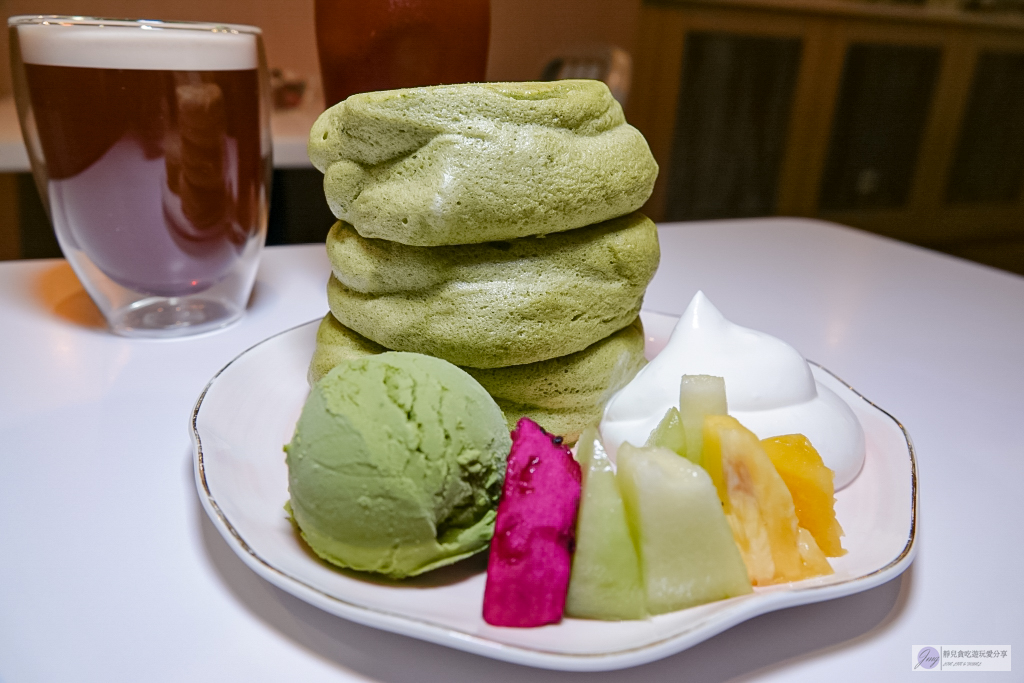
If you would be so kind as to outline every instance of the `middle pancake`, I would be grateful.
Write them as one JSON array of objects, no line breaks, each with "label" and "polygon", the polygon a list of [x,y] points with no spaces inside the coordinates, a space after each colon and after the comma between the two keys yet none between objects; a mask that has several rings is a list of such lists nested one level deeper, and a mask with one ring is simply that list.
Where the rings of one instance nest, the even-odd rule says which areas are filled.
[{"label": "middle pancake", "polygon": [[637,317],[646,287],[657,268],[660,255],[655,224],[640,213],[635,213],[594,225],[547,236],[462,246],[418,247],[362,237],[347,223],[337,222],[326,239],[333,272],[328,285],[328,301],[333,314],[343,325],[390,349],[434,355],[458,365],[479,368],[493,368],[537,362],[577,352],[631,323]]}]

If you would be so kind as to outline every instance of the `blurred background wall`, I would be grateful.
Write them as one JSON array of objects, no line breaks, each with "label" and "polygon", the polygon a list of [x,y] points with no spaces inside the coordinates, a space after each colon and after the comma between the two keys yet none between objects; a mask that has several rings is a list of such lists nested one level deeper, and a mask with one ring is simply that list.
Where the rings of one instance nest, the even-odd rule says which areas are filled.
[{"label": "blurred background wall", "polygon": [[[311,0],[109,0],[0,0],[0,16],[7,17],[20,14],[71,14],[114,17],[137,17],[251,24],[262,27],[269,65],[308,82],[302,113],[285,113],[277,117],[286,129],[308,124],[322,106]],[[539,80],[545,66],[560,54],[594,46],[617,46],[627,54],[633,48],[641,0],[491,0],[491,32],[487,77],[491,81]],[[269,244],[323,241],[332,219],[322,195],[320,174],[314,170],[288,168],[275,171],[268,238]],[[0,259],[60,256],[60,252],[29,174],[0,172]],[[8,122],[14,125],[7,31],[0,32],[0,116],[6,111]]]},{"label": "blurred background wall", "polygon": [[[610,43],[632,50],[640,8],[640,0],[491,0],[492,27],[487,80],[534,80],[539,77],[546,63],[566,49],[585,43]],[[269,66],[288,69],[302,75],[312,76],[318,73],[313,22],[313,0],[140,0],[0,0],[0,12],[4,18],[20,14],[76,14],[89,16],[138,17],[252,24],[262,27]],[[5,31],[0,38],[0,95],[10,94],[7,35]]]},{"label": "blurred background wall", "polygon": [[[646,135],[662,169],[657,188],[645,210],[656,220],[688,220],[770,215],[802,215],[837,221],[1024,274],[1024,0],[935,0],[931,2],[872,2],[853,0],[491,0],[492,22],[487,80],[523,80],[584,76],[604,78],[624,103],[629,120]],[[3,15],[46,13],[216,21],[254,24],[263,27],[269,65],[308,81],[307,106],[316,107],[318,69],[313,31],[313,0],[78,0],[0,0]],[[269,243],[319,241],[330,224],[316,171],[293,168],[276,172]],[[29,175],[0,173],[0,258],[58,255]],[[11,96],[5,33],[0,38],[0,101]]]}]

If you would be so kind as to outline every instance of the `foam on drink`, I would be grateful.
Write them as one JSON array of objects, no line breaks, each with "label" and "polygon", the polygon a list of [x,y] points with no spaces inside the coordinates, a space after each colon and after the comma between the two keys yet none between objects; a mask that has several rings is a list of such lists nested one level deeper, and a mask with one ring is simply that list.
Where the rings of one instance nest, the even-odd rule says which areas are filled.
[{"label": "foam on drink", "polygon": [[255,34],[212,24],[209,31],[185,30],[163,26],[158,22],[136,26],[118,25],[112,22],[104,25],[64,25],[57,29],[52,25],[22,25],[17,28],[23,62],[41,65],[109,69],[184,71],[222,71],[257,69],[258,63]]}]

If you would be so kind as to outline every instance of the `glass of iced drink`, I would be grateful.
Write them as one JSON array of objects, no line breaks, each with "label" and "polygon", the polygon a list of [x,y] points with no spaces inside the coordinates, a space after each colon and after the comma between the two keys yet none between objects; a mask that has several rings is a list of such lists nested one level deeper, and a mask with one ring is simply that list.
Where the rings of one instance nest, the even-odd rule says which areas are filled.
[{"label": "glass of iced drink", "polygon": [[484,81],[489,47],[490,7],[489,0],[315,0],[315,26],[325,105],[331,106],[355,93],[421,86]]},{"label": "glass of iced drink", "polygon": [[128,336],[169,337],[194,334],[222,327],[242,317],[251,292],[266,232],[270,178],[272,170],[268,79],[260,29],[246,26],[48,16],[21,16],[9,18],[14,86],[20,120],[35,179],[64,254],[114,332]]}]

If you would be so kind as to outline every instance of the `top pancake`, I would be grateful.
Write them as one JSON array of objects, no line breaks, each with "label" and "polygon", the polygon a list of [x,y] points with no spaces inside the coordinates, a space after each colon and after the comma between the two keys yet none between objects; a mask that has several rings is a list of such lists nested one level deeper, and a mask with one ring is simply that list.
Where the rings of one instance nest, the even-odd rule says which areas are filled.
[{"label": "top pancake", "polygon": [[539,83],[493,83],[440,86],[357,94],[322,113],[310,132],[308,151],[313,165],[324,173],[325,196],[334,214],[354,226],[360,235],[418,246],[470,244],[567,231],[636,211],[651,195],[658,168],[641,133],[626,123],[620,106],[601,81],[571,80]]}]

